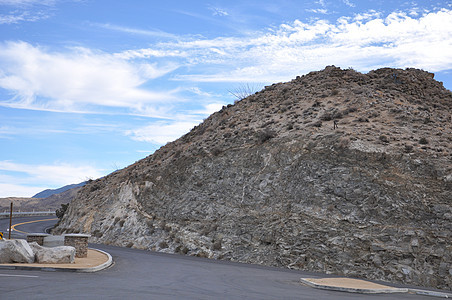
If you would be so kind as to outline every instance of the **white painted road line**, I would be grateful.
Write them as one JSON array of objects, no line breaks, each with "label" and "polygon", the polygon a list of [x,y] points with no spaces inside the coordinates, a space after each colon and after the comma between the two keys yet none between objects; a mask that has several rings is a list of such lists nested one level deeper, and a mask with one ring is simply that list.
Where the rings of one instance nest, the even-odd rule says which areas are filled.
[{"label": "white painted road line", "polygon": [[4,274],[0,274],[0,277],[20,277],[33,278],[37,278],[40,276],[26,275],[18,275]]}]

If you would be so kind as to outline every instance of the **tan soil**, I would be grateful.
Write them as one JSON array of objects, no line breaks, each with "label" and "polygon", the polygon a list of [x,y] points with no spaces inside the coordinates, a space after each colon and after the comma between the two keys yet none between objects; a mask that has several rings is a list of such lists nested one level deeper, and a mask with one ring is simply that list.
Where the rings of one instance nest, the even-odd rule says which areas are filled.
[{"label": "tan soil", "polygon": [[71,264],[42,264],[34,263],[30,264],[24,263],[0,264],[0,266],[25,266],[36,267],[47,268],[45,267],[52,268],[63,268],[80,269],[96,267],[105,263],[108,261],[108,256],[102,252],[92,249],[88,249],[88,254],[86,258],[75,258],[75,262]]},{"label": "tan soil", "polygon": [[393,287],[387,286],[366,281],[357,279],[345,278],[305,278],[303,279],[315,284],[333,287],[349,288],[360,289],[372,289],[376,290],[385,289],[393,289]]}]

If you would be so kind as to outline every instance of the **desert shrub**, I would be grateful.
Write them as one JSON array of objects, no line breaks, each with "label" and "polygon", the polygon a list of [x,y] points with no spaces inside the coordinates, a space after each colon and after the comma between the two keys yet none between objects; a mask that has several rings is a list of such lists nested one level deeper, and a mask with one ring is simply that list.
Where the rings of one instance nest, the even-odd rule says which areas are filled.
[{"label": "desert shrub", "polygon": [[231,90],[228,90],[229,94],[230,94],[236,98],[235,102],[237,102],[246,98],[254,94],[262,88],[261,85],[256,84],[244,83],[235,88]]},{"label": "desert shrub", "polygon": [[407,154],[408,153],[412,152],[413,148],[413,146],[411,145],[405,145],[404,150]]},{"label": "desert shrub", "polygon": [[425,137],[422,137],[421,139],[420,137],[419,144],[425,145],[429,143],[429,142]]},{"label": "desert shrub", "polygon": [[368,122],[370,121],[366,118],[364,117],[360,117],[356,119],[356,121],[361,122]]},{"label": "desert shrub", "polygon": [[257,133],[258,142],[263,143],[275,137],[276,136],[276,132],[270,129],[268,129]]},{"label": "desert shrub", "polygon": [[357,111],[357,108],[355,107],[348,107],[344,112],[344,114],[352,113],[353,112]]},{"label": "desert shrub", "polygon": [[60,220],[63,217],[68,208],[69,204],[69,203],[65,204],[61,204],[61,208],[57,209],[55,213],[56,213],[56,215]]},{"label": "desert shrub", "polygon": [[97,238],[98,238],[102,237],[103,233],[99,230],[96,230],[92,232],[92,235]]},{"label": "desert shrub", "polygon": [[122,227],[123,227],[123,226],[125,222],[125,220],[121,220],[119,223],[119,226]]},{"label": "desert shrub", "polygon": [[387,136],[385,135],[380,135],[379,138],[380,141],[384,143],[389,143],[389,140]]},{"label": "desert shrub", "polygon": [[164,241],[163,241],[159,243],[159,248],[163,249],[168,248],[168,244]]},{"label": "desert shrub", "polygon": [[212,244],[211,249],[212,250],[216,251],[221,250],[222,246],[221,240],[218,240],[216,241]]},{"label": "desert shrub", "polygon": [[320,128],[322,126],[322,122],[320,121],[318,121],[313,123],[309,126]]},{"label": "desert shrub", "polygon": [[211,151],[211,152],[214,156],[218,156],[221,152],[222,151],[218,148],[213,148]]},{"label": "desert shrub", "polygon": [[208,258],[208,254],[203,251],[201,251],[195,255],[198,257],[204,258]]},{"label": "desert shrub", "polygon": [[321,120],[324,121],[329,121],[333,119],[332,114],[328,112],[325,113],[321,116],[320,117]]}]

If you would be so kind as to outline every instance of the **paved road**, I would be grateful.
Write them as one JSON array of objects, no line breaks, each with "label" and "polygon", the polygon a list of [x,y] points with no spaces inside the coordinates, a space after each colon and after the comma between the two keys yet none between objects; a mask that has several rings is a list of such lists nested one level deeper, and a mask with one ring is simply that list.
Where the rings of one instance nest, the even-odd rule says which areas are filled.
[{"label": "paved road", "polygon": [[[93,274],[81,273],[10,270],[0,270],[0,299],[77,299],[81,298],[92,299],[123,299],[127,298],[136,299],[433,299],[430,297],[405,294],[379,295],[367,295],[319,290],[304,286],[299,283],[300,277],[323,276],[319,274],[228,262],[217,261],[200,258],[151,252],[103,245],[90,245],[93,247],[107,251],[112,255],[115,262],[113,267]],[[44,222],[24,224],[34,232],[39,228],[31,225],[45,227]],[[25,222],[21,217],[16,221]],[[3,223],[0,219],[0,230]],[[17,225],[20,230],[25,229]]]},{"label": "paved road", "polygon": [[[32,217],[18,217],[13,219],[12,225],[21,224],[14,227],[18,230],[13,230],[11,233],[11,238],[21,238],[26,239],[26,234],[22,233],[25,232],[31,233],[40,232],[44,232],[48,228],[52,227],[56,223],[58,219],[56,217],[48,216],[36,216]],[[0,232],[3,232],[4,238],[8,238],[9,218],[5,219],[0,219]],[[49,220],[47,221],[39,221],[41,220]]]}]

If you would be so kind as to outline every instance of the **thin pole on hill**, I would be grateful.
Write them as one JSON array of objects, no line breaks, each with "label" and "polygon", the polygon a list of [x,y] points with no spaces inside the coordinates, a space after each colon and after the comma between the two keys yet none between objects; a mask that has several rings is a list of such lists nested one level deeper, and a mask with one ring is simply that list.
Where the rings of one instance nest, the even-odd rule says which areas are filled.
[{"label": "thin pole on hill", "polygon": [[9,233],[8,238],[9,240],[11,239],[11,235],[12,219],[13,203],[14,202],[11,202],[10,209],[10,218],[9,229]]}]

